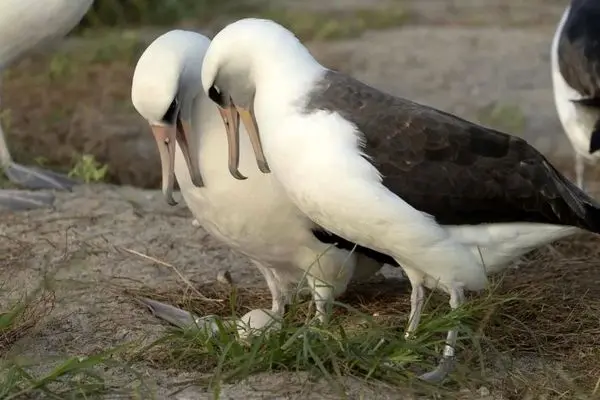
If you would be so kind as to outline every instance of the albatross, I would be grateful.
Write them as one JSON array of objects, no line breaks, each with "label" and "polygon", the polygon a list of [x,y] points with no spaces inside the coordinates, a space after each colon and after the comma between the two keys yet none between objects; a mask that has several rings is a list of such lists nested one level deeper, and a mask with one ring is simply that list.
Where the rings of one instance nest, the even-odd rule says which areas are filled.
[{"label": "albatross", "polygon": [[[42,8],[37,0],[2,0],[0,4],[0,71],[4,70],[12,63],[34,48],[40,48],[65,35],[75,27],[87,12],[94,0],[44,0]],[[46,189],[69,190],[77,183],[73,180],[58,173],[34,167],[28,167],[13,162],[4,133],[0,125],[0,166],[9,180],[16,185],[28,189]],[[12,210],[19,210],[51,205],[55,199],[51,193],[16,190],[0,190],[0,208],[6,208]]]},{"label": "albatross", "polygon": [[[262,170],[273,173],[297,207],[314,222],[328,231],[333,242],[351,247],[356,245],[393,258],[403,269],[412,285],[411,306],[406,336],[410,337],[418,325],[424,298],[424,288],[441,289],[450,296],[450,307],[454,309],[464,303],[464,290],[480,290],[486,287],[488,274],[499,271],[511,261],[535,248],[580,231],[600,232],[600,205],[555,169],[545,157],[523,139],[480,126],[448,113],[382,92],[349,76],[323,67],[290,31],[274,21],[248,18],[229,24],[213,38],[202,65],[202,81],[205,91],[228,118],[238,113],[257,149],[256,156]],[[445,379],[453,364],[457,331],[453,329],[448,332],[442,358],[435,369],[420,377],[435,382]],[[224,118],[228,131],[234,131],[237,126]],[[240,207],[247,207],[243,198],[237,198]],[[236,139],[238,134],[230,132],[228,137]],[[228,168],[236,172],[235,163]],[[230,148],[237,152],[235,142]]]},{"label": "albatross", "polygon": [[[174,179],[178,182],[183,199],[198,223],[212,235],[251,260],[263,275],[272,294],[272,312],[275,318],[282,315],[292,296],[292,286],[306,274],[306,280],[313,293],[319,320],[325,321],[327,305],[333,298],[344,291],[351,278],[361,280],[375,273],[386,262],[394,262],[389,257],[376,254],[369,258],[369,251],[352,253],[346,248],[331,246],[328,232],[305,216],[291,201],[279,183],[273,176],[259,173],[252,152],[252,145],[245,134],[239,139],[243,154],[236,160],[228,160],[228,144],[219,110],[202,90],[200,67],[211,40],[200,34],[184,30],[172,30],[156,38],[140,56],[133,75],[131,91],[132,103],[139,114],[149,123],[158,147],[162,168],[162,189],[168,204],[176,204],[173,194]],[[179,315],[165,315],[167,320],[190,319],[169,306],[156,310],[161,305],[154,302],[150,305],[158,313]],[[240,168],[250,179],[241,181],[233,178],[225,167],[233,161],[239,162]]]},{"label": "albatross", "polygon": [[584,188],[585,181],[584,177],[585,165],[597,163],[600,158],[600,27],[600,2],[593,0],[574,0],[566,8],[558,25],[553,39],[551,51],[551,65],[555,104],[560,121],[574,151],[576,183],[580,188]]}]

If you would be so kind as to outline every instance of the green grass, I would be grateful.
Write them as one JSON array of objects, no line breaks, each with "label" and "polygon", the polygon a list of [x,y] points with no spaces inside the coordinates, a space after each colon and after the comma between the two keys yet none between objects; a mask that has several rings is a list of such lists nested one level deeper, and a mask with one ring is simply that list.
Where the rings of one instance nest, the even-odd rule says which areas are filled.
[{"label": "green grass", "polygon": [[73,167],[68,174],[69,177],[78,178],[86,183],[100,182],[104,180],[108,171],[108,165],[104,165],[96,161],[94,155],[84,154],[75,158]]},{"label": "green grass", "polygon": [[[117,394],[118,389],[112,386],[99,371],[111,368],[119,368],[120,364],[111,361],[112,351],[89,356],[77,356],[54,362],[48,360],[36,363],[13,361],[0,362],[0,398],[5,400],[14,399],[21,399],[25,396],[40,395],[52,399],[64,399],[87,398],[105,393]],[[45,372],[38,372],[41,370],[48,370]]]},{"label": "green grass", "polygon": [[[143,383],[143,379],[124,363],[119,361],[118,357],[124,354],[130,347],[126,346],[106,350],[98,354],[48,358],[35,361],[28,360],[17,355],[13,347],[18,341],[31,335],[52,311],[54,298],[53,293],[45,288],[41,288],[25,298],[15,301],[0,312],[0,399],[7,400],[28,398],[34,396],[51,399],[71,399],[86,398],[106,393],[116,394],[123,391],[120,387],[115,387],[102,373],[107,370],[120,371],[121,375],[128,374],[139,384],[128,391],[129,395],[133,392],[147,393],[148,389]],[[150,398],[146,395],[137,398]]]},{"label": "green grass", "polygon": [[89,372],[92,366],[101,363],[103,355],[90,357],[75,357],[59,363],[44,373],[40,372],[35,373],[31,370],[34,365],[27,363],[10,354],[13,344],[32,333],[52,310],[54,295],[45,288],[40,288],[30,295],[5,306],[4,310],[0,314],[0,399],[20,399],[27,395],[38,394],[43,394],[50,398],[60,399],[75,398],[74,394],[80,395],[96,393],[104,387],[100,379]]},{"label": "green grass", "polygon": [[[414,338],[404,340],[405,318],[405,296],[400,294],[396,300],[375,299],[375,305],[366,300],[355,306],[337,302],[334,306],[330,323],[324,326],[315,321],[311,302],[295,302],[282,320],[282,329],[259,334],[241,341],[233,324],[221,323],[215,335],[195,327],[171,328],[160,339],[142,347],[136,342],[95,354],[87,354],[30,362],[13,356],[0,358],[0,399],[16,399],[28,395],[38,395],[47,398],[94,398],[103,394],[126,394],[135,398],[151,398],[151,389],[137,371],[149,367],[186,373],[186,382],[168,382],[174,393],[191,385],[196,385],[211,391],[217,399],[224,383],[235,383],[259,372],[304,372],[309,380],[327,380],[341,398],[345,397],[345,379],[349,377],[368,384],[381,384],[398,388],[402,393],[454,399],[465,390],[475,392],[482,386],[493,392],[551,394],[562,388],[566,395],[584,399],[594,399],[594,390],[584,386],[572,371],[546,371],[528,376],[521,370],[508,367],[509,378],[504,378],[499,382],[489,372],[502,356],[513,350],[513,334],[524,325],[514,309],[528,313],[526,305],[537,300],[514,292],[497,294],[498,284],[482,295],[476,296],[459,309],[448,312],[447,297],[434,295],[428,297],[422,321]],[[442,386],[432,386],[421,381],[416,377],[436,364],[442,348],[446,330],[456,326],[460,330],[456,369]],[[225,303],[209,303],[211,307],[220,307],[221,311],[194,309],[197,315],[216,313],[225,318],[243,313],[250,295],[262,302],[262,295],[255,290],[241,291],[235,288]],[[4,332],[15,331],[16,322],[25,315],[28,303],[18,302],[0,317],[0,326]],[[114,376],[129,376],[125,389],[122,380],[115,382]],[[199,289],[211,298],[220,298],[203,289]],[[192,298],[196,304],[209,304],[197,298]],[[127,294],[135,296],[136,289],[130,289]],[[372,312],[370,307],[381,310],[381,314]],[[509,309],[512,315],[498,315]],[[514,321],[514,326],[507,326],[506,321]],[[382,310],[382,304],[390,307]]]},{"label": "green grass", "polygon": [[186,18],[206,21],[246,3],[245,1],[233,0],[96,0],[91,8],[82,21],[78,29],[93,28],[104,26],[116,27],[145,25],[168,26],[175,24]]},{"label": "green grass", "polygon": [[271,19],[285,26],[292,31],[302,40],[314,40],[319,41],[350,38],[359,36],[368,30],[377,30],[390,28],[403,25],[408,20],[408,14],[402,9],[398,7],[391,8],[374,8],[356,9],[348,11],[329,11],[289,10],[277,8],[265,9],[257,14],[261,17]]},{"label": "green grass", "polygon": [[[216,335],[211,335],[196,327],[173,328],[163,337],[137,353],[133,359],[137,362],[148,362],[161,368],[191,372],[196,375],[184,383],[209,388],[216,396],[220,393],[223,383],[235,383],[259,372],[305,372],[311,380],[326,380],[342,394],[347,376],[369,384],[392,386],[404,393],[422,395],[426,398],[471,399],[481,397],[467,393],[490,392],[496,395],[538,398],[551,398],[561,392],[564,398],[594,399],[598,394],[595,356],[587,353],[593,352],[597,320],[589,302],[585,306],[567,296],[560,301],[556,301],[556,289],[539,285],[518,286],[511,290],[502,289],[503,277],[482,294],[469,296],[470,300],[458,310],[448,311],[447,296],[432,293],[427,299],[422,320],[414,338],[406,341],[403,336],[408,308],[407,297],[397,283],[353,288],[353,294],[334,305],[331,323],[321,326],[313,320],[312,302],[295,303],[282,320],[282,329],[257,335],[247,340],[239,340],[236,329],[230,324],[222,323]],[[197,315],[219,315],[225,321],[232,316],[239,316],[250,309],[268,306],[268,294],[253,290],[215,288],[209,284],[196,289],[209,298],[231,298],[223,303],[207,302],[183,292],[160,293],[152,290],[126,291],[129,295],[149,297],[185,308]],[[456,368],[442,386],[429,385],[417,379],[418,375],[433,368],[439,359],[447,329],[459,327]],[[555,336],[558,331],[577,332],[577,336]],[[572,317],[556,323],[565,314],[565,306],[571,310]],[[538,366],[530,361],[524,366],[519,364],[523,360],[537,360]]]},{"label": "green grass", "polygon": [[[195,327],[173,328],[168,334],[140,351],[134,358],[137,362],[150,359],[153,365],[159,365],[163,368],[193,371],[199,375],[192,383],[209,388],[217,398],[223,383],[237,382],[259,372],[306,372],[310,377],[328,379],[342,395],[342,378],[353,377],[365,382],[390,384],[413,392],[450,396],[458,384],[463,388],[477,381],[478,369],[483,361],[478,342],[488,311],[514,299],[508,296],[496,296],[490,294],[449,313],[445,304],[424,315],[416,336],[409,340],[404,339],[405,320],[396,316],[389,318],[380,318],[341,303],[336,303],[332,319],[325,327],[312,319],[313,312],[303,304],[295,304],[283,319],[281,329],[256,335],[246,340],[239,340],[235,326],[222,322],[216,335]],[[447,330],[454,327],[460,328],[459,365],[450,384],[439,387],[429,385],[417,379],[418,374],[433,368],[441,353]],[[468,366],[461,366],[465,359],[469,359]],[[472,350],[466,352],[464,344]]]},{"label": "green grass", "polygon": [[176,1],[138,0],[121,1],[117,0],[97,1],[79,26],[77,31],[92,31],[99,28],[109,27],[162,26],[171,26],[188,21],[197,26],[216,28],[235,19],[246,17],[259,17],[272,19],[290,28],[303,40],[321,40],[354,37],[369,29],[384,29],[404,24],[407,19],[407,13],[398,5],[383,8],[379,7],[342,10],[304,10],[279,7],[276,2],[265,0],[180,0]]}]

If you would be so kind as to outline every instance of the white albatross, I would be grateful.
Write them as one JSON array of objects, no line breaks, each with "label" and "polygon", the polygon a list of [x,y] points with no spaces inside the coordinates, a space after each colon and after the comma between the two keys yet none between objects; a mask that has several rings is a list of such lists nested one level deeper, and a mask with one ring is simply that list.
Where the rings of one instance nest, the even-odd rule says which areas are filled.
[{"label": "white albatross", "polygon": [[585,164],[597,164],[600,157],[600,11],[600,2],[593,0],[573,0],[565,10],[556,30],[551,46],[551,67],[555,104],[560,121],[574,151],[576,183],[583,190],[585,183]]},{"label": "white albatross", "polygon": [[[411,306],[407,335],[411,335],[417,327],[423,303],[424,287],[441,289],[450,295],[450,307],[457,308],[464,300],[464,290],[481,290],[487,285],[487,274],[501,270],[512,260],[539,246],[582,230],[600,232],[600,205],[561,174],[536,150],[524,140],[477,125],[444,112],[384,93],[348,76],[328,69],[319,64],[293,33],[273,21],[257,19],[243,19],[227,26],[214,37],[203,64],[202,80],[205,91],[229,115],[238,112],[253,140],[265,149],[257,152],[262,169],[270,169],[296,205],[316,223],[340,238],[392,257],[402,266],[412,285]],[[442,360],[436,369],[421,376],[425,380],[440,381],[447,375],[453,363],[457,331],[453,329],[448,334]],[[244,199],[239,198],[239,207],[245,207]]]},{"label": "white albatross", "polygon": [[[211,41],[204,36],[190,31],[174,30],[161,35],[151,43],[139,58],[133,76],[131,94],[133,105],[141,116],[150,124],[159,149],[162,167],[163,191],[169,204],[174,204],[173,193],[174,177],[178,182],[183,198],[198,224],[233,249],[249,257],[264,276],[272,295],[272,313],[281,316],[292,295],[293,286],[307,273],[306,280],[313,293],[319,318],[324,321],[327,303],[344,291],[351,278],[360,280],[378,271],[385,262],[394,260],[376,254],[374,259],[362,254],[360,248],[354,253],[330,245],[327,233],[300,212],[290,200],[277,180],[258,171],[247,136],[241,138],[243,153],[239,159],[242,169],[248,176],[249,180],[234,179],[227,170],[228,158],[227,140],[219,108],[203,93],[200,76],[202,61]],[[173,307],[164,307],[157,311],[158,302],[149,305],[159,314],[178,313]],[[190,320],[184,314],[164,318],[174,320]]]},{"label": "white albatross", "polygon": [[[0,5],[0,71],[4,70],[12,63],[33,49],[42,47],[64,36],[77,25],[92,5],[93,0],[44,0],[41,7],[38,0],[1,0]],[[28,189],[47,189],[70,190],[76,182],[63,175],[33,167],[27,167],[14,162],[10,153],[4,132],[0,126],[0,166],[9,180],[18,186]],[[48,192],[38,192],[19,190],[0,190],[0,209],[20,210],[52,205],[55,196]]]}]

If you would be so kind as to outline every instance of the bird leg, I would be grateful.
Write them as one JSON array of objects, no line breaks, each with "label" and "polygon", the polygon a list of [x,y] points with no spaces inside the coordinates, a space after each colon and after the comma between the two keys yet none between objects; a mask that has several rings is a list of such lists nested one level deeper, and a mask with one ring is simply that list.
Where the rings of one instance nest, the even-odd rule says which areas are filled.
[{"label": "bird leg", "polygon": [[285,307],[290,301],[287,288],[283,287],[283,283],[277,277],[273,269],[265,266],[257,261],[252,260],[255,265],[264,277],[271,293],[272,297],[272,306],[271,310],[274,315],[282,317],[285,312]]},{"label": "bird leg", "polygon": [[23,187],[27,189],[37,190],[42,189],[53,189],[58,190],[71,191],[72,187],[78,184],[79,182],[64,175],[52,171],[34,167],[28,167],[12,162],[11,164],[5,167],[4,172],[10,181],[15,184]]},{"label": "bird leg", "polygon": [[583,156],[576,152],[575,153],[575,167],[576,183],[578,187],[582,190],[584,190],[584,179],[585,161]]},{"label": "bird leg", "polygon": [[[35,168],[26,167],[16,163],[13,161],[8,148],[3,130],[0,125],[0,166],[10,182],[28,189],[50,189],[69,190],[77,182],[65,176],[53,172]],[[14,211],[19,211],[52,206],[55,198],[53,194],[14,190],[0,190],[0,209],[6,209]]]},{"label": "bird leg", "polygon": [[420,321],[423,306],[424,302],[424,288],[421,284],[414,286],[411,292],[411,308],[409,316],[409,323],[407,328],[405,332],[405,338],[407,339],[411,337],[415,332],[417,328]]},{"label": "bird leg", "polygon": [[[52,193],[34,192],[4,189],[0,191],[0,210],[22,211],[32,209],[52,206],[55,198]],[[0,125],[0,165],[10,180],[12,181],[10,172],[13,162],[7,146],[4,135]]]},{"label": "bird leg", "polygon": [[33,190],[44,189],[71,190],[78,182],[61,174],[39,168],[23,166],[14,162],[10,154],[4,133],[0,125],[0,164],[3,168],[5,174],[10,181],[15,184],[24,188]]},{"label": "bird leg", "polygon": [[328,321],[328,317],[334,297],[334,287],[331,285],[310,275],[306,277],[309,286],[313,294],[313,298],[315,303],[316,313],[317,320],[324,325]]},{"label": "bird leg", "polygon": [[[433,383],[439,383],[452,371],[454,362],[455,349],[458,333],[458,328],[454,328],[448,331],[447,336],[446,343],[444,347],[442,358],[437,366],[434,370],[420,376],[420,379]],[[464,291],[462,287],[454,287],[450,292],[450,307],[454,310],[461,306],[464,302]]]},{"label": "bird leg", "polygon": [[[406,340],[411,339],[416,331],[419,324],[421,318],[422,310],[424,303],[424,288],[422,284],[414,284],[411,282],[412,287],[411,294],[411,309],[409,314],[409,318],[408,327],[406,328],[404,336]],[[381,339],[377,347],[384,343],[385,339]],[[386,362],[387,365],[392,363]]]}]

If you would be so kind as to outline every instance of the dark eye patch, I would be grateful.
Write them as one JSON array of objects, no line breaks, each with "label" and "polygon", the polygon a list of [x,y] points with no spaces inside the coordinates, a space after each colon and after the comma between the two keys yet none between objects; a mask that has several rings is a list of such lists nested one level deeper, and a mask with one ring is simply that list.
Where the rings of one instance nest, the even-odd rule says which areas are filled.
[{"label": "dark eye patch", "polygon": [[179,109],[179,107],[177,99],[174,99],[172,103],[170,105],[168,109],[163,118],[163,122],[170,124],[174,124],[176,121],[177,114]]},{"label": "dark eye patch", "polygon": [[218,91],[218,90],[214,85],[209,88],[208,95],[211,100],[220,106],[224,107],[225,105],[224,99],[222,93]]}]

